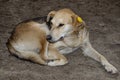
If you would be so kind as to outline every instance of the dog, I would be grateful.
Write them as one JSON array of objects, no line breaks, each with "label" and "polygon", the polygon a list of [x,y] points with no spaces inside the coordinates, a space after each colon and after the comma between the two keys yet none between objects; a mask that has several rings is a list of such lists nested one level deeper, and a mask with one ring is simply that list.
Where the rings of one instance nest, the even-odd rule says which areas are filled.
[{"label": "dog", "polygon": [[[68,9],[60,9],[62,10],[55,11],[51,11],[47,16],[46,22],[42,23],[42,24],[32,20],[18,24],[13,32],[13,33],[11,36],[8,40],[7,46],[11,54],[17,55],[20,58],[30,60],[39,64],[41,64],[51,66],[58,66],[67,64],[68,62],[67,58],[62,54],[67,54],[72,52],[79,48],[80,48],[83,50],[83,54],[92,58],[99,62],[104,66],[107,71],[113,73],[113,74],[118,72],[116,68],[108,62],[106,58],[97,52],[92,46],[89,40],[89,33],[87,30],[86,24],[85,23],[82,19],[82,18],[75,14],[72,10]],[[50,26],[49,27],[47,23],[49,23]]]},{"label": "dog", "polygon": [[8,49],[12,55],[14,55],[22,59],[24,59],[32,61],[39,64],[52,66],[53,63],[56,63],[56,65],[63,65],[67,63],[68,62],[66,58],[66,56],[65,58],[62,54],[61,55],[57,49],[56,49],[51,45],[49,43],[46,39],[46,35],[48,35],[49,31],[49,29],[47,25],[48,23],[45,22],[41,24],[40,22],[39,24],[39,19],[42,19],[40,18],[34,18],[36,19],[28,20],[27,20],[23,22],[19,23],[13,31],[12,34],[8,40],[7,45]]},{"label": "dog", "polygon": [[68,9],[63,9],[56,11],[51,11],[48,15],[47,20],[48,22],[51,18],[51,26],[50,33],[47,37],[47,40],[51,43],[52,43],[53,46],[58,49],[61,54],[65,54],[70,53],[77,49],[77,48],[81,48],[83,50],[83,54],[92,58],[97,61],[101,63],[107,71],[107,72],[116,73],[118,72],[116,68],[108,62],[106,58],[94,49],[91,44],[89,38],[89,33],[87,29],[87,27],[85,23],[82,19],[82,18],[75,14],[72,10]]}]

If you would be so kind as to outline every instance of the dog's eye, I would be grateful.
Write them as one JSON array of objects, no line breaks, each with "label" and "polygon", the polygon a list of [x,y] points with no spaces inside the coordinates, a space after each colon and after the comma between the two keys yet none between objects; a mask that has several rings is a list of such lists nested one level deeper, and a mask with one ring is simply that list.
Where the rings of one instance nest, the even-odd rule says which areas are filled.
[{"label": "dog's eye", "polygon": [[63,24],[59,24],[58,28],[59,27],[61,27],[65,25]]}]

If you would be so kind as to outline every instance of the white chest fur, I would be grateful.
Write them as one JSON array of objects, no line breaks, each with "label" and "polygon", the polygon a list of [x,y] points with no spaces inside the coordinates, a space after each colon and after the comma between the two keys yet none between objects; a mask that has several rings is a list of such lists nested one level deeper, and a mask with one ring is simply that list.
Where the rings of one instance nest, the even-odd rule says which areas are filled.
[{"label": "white chest fur", "polygon": [[68,39],[68,38],[63,41],[60,41],[54,44],[54,47],[58,49],[61,54],[67,54],[72,52],[79,48],[79,43],[80,45],[79,39],[70,38]]},{"label": "white chest fur", "polygon": [[79,48],[79,47],[83,44],[84,40],[85,42],[88,36],[88,34],[86,30],[84,29],[80,31],[79,34],[80,35],[70,35],[72,36],[65,37],[63,41],[59,41],[54,44],[55,47],[59,50],[61,54],[67,54],[72,52]]},{"label": "white chest fur", "polygon": [[59,47],[58,49],[61,54],[68,54],[74,51],[80,47],[70,48],[72,47]]}]

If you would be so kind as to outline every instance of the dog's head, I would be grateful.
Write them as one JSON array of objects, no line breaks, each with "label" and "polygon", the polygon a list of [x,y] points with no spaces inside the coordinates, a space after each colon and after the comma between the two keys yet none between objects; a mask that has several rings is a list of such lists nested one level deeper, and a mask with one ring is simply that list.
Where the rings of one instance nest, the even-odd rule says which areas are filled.
[{"label": "dog's head", "polygon": [[80,29],[82,24],[84,23],[81,18],[69,9],[63,9],[56,11],[52,11],[48,14],[47,19],[47,21],[51,21],[50,22],[51,27],[50,32],[51,30],[50,35],[47,36],[47,40],[51,42],[56,42],[70,35],[71,34],[75,33],[76,32]]}]

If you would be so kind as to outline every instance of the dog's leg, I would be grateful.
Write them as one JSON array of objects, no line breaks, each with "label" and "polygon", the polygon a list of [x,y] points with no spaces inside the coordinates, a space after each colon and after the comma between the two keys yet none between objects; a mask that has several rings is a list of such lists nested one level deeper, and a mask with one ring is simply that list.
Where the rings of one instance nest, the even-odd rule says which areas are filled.
[{"label": "dog's leg", "polygon": [[86,42],[82,45],[83,53],[88,56],[94,59],[99,62],[104,66],[108,73],[109,72],[110,72],[114,74],[115,73],[117,73],[117,69],[107,61],[107,59],[102,55],[97,52],[91,45],[89,41]]},{"label": "dog's leg", "polygon": [[30,60],[36,63],[44,65],[47,65],[47,63],[42,57],[40,54],[33,51],[21,50],[12,46],[9,42],[7,45],[10,52],[10,53],[15,55],[19,57],[20,58]]},{"label": "dog's leg", "polygon": [[48,55],[47,59],[52,61],[47,62],[49,63],[47,64],[50,66],[58,66],[67,64],[68,62],[65,56],[59,53],[56,49],[51,46],[49,46]]},{"label": "dog's leg", "polygon": [[33,62],[44,65],[47,65],[47,62],[41,58],[41,56],[37,53],[30,51],[18,51],[15,53],[19,58],[28,59],[26,60],[31,60]]}]

